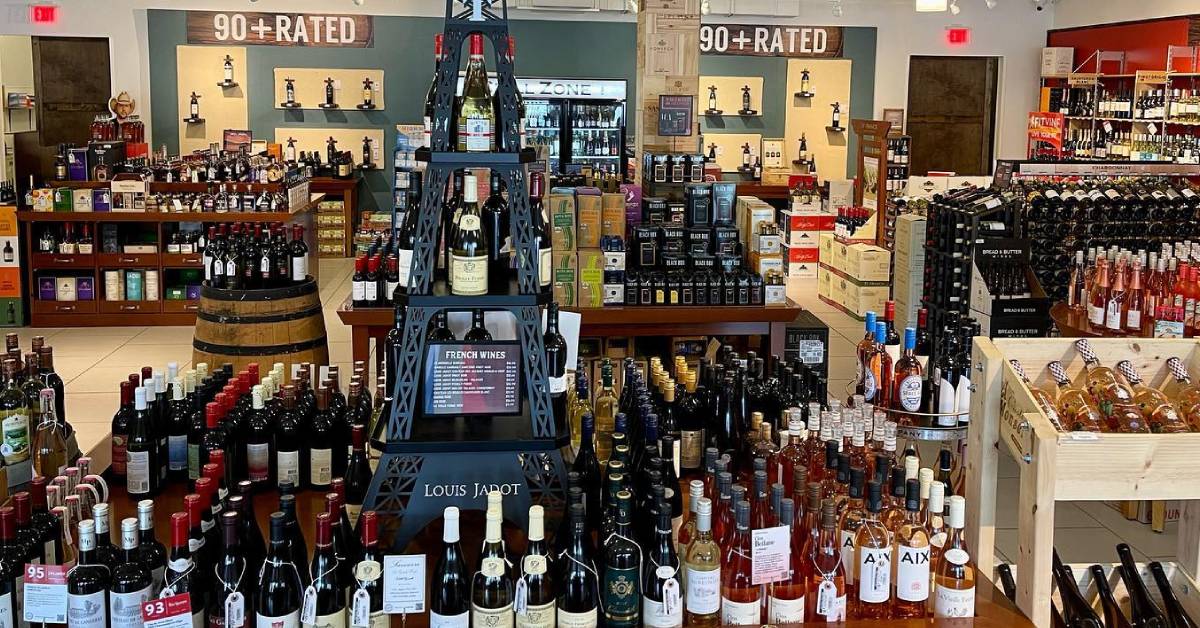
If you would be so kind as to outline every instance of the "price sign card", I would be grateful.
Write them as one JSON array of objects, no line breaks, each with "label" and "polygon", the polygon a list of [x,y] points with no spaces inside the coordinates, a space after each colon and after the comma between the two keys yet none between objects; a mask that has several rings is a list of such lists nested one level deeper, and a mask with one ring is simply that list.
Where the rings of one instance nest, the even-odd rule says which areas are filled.
[{"label": "price sign card", "polygon": [[385,614],[425,613],[425,554],[418,555],[392,555],[384,556],[383,610]]},{"label": "price sign card", "polygon": [[752,584],[764,584],[778,581],[788,578],[790,570],[790,526],[780,526],[752,531],[751,559],[752,563]]},{"label": "price sign card", "polygon": [[153,600],[146,602],[142,605],[142,616],[145,628],[191,628],[192,622],[190,596],[187,592],[177,595]]},{"label": "price sign card", "polygon": [[520,412],[520,346],[514,343],[500,342],[494,343],[433,344],[428,347],[423,390],[425,415],[495,414],[508,415]]},{"label": "price sign card", "polygon": [[24,593],[23,604],[25,621],[31,623],[65,623],[67,616],[67,567],[62,565],[26,564],[24,574]]}]

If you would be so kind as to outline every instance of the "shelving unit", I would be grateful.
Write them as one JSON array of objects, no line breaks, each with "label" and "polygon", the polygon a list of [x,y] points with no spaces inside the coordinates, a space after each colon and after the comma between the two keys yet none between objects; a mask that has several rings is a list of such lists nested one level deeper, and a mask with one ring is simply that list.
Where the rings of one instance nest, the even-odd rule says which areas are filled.
[{"label": "shelving unit", "polygon": [[[353,237],[358,215],[358,187],[360,179],[357,175],[349,179],[339,179],[328,177],[315,177],[310,180],[310,191],[323,194],[325,203],[332,204],[340,201],[341,207],[340,216],[337,211],[327,211],[320,208],[316,208],[314,222],[317,231],[316,238],[316,249],[320,257],[333,258],[353,256]],[[331,238],[323,237],[322,233],[334,233],[339,231],[341,233]]]},{"label": "shelving unit", "polygon": [[[1080,373],[1084,366],[1071,338],[1041,339],[1036,343],[1018,339],[989,339],[975,337],[972,354],[977,390],[972,397],[967,452],[967,534],[979,571],[992,574],[995,532],[997,467],[1000,446],[1006,449],[1020,467],[1020,491],[1018,507],[1017,604],[1039,627],[1050,627],[1051,573],[1056,501],[1183,500],[1176,557],[1175,590],[1188,598],[1191,608],[1197,608],[1195,575],[1200,567],[1200,456],[1200,434],[1136,434],[1060,432],[1040,407],[1008,360],[1018,359],[1035,385],[1049,385],[1044,366],[1051,360],[1061,360],[1069,373]],[[1088,341],[1102,364],[1109,367],[1124,359],[1132,360],[1148,383],[1163,381],[1168,357],[1181,357],[1194,379],[1200,376],[1200,342],[1194,339],[1096,338]]]}]

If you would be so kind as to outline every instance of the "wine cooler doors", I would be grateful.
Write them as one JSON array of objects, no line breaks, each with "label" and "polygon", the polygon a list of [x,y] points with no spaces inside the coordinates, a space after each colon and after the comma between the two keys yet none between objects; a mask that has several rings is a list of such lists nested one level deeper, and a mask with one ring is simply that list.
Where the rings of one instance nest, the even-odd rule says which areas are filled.
[{"label": "wine cooler doors", "polygon": [[567,120],[570,130],[568,150],[569,160],[565,163],[578,167],[590,166],[593,170],[619,174],[624,170],[625,118],[626,107],[624,101],[580,100],[570,100],[568,104]]},{"label": "wine cooler doors", "polygon": [[526,98],[525,103],[525,123],[526,147],[537,148],[545,145],[549,152],[549,163],[551,172],[560,172],[559,166],[562,155],[563,140],[564,136],[563,112],[566,102],[559,100],[537,99]]}]

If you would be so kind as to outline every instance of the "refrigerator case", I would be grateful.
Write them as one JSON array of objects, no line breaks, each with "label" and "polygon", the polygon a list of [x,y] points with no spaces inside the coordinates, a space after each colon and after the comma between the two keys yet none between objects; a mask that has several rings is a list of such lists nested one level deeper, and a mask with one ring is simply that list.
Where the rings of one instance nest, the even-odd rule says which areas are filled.
[{"label": "refrigerator case", "polygon": [[526,146],[546,145],[550,147],[551,170],[555,172],[577,172],[585,166],[620,174],[625,172],[626,112],[626,81],[621,79],[583,79],[518,77],[517,82],[525,104]]}]

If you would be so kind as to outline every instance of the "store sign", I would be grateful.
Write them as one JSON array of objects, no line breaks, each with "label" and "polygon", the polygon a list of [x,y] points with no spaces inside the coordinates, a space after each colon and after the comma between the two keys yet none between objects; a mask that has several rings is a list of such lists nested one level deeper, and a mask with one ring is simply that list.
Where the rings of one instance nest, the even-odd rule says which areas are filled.
[{"label": "store sign", "polygon": [[623,100],[626,96],[626,82],[622,80],[576,79],[540,78],[519,78],[515,79],[521,94],[527,98],[563,98],[613,100]]},{"label": "store sign", "polygon": [[373,17],[364,15],[246,12],[187,11],[187,43],[192,44],[225,44],[282,46],[367,48],[373,46]]},{"label": "store sign", "polygon": [[1042,142],[1051,144],[1060,150],[1062,146],[1063,132],[1065,117],[1061,113],[1049,112],[1030,112],[1028,117],[1027,136],[1030,142]]},{"label": "store sign", "polygon": [[700,27],[700,49],[702,53],[711,54],[806,58],[834,58],[843,56],[843,33],[841,27],[731,24],[706,25]]},{"label": "store sign", "polygon": [[446,344],[434,343],[427,351],[423,383],[424,409],[425,415],[499,414],[503,416],[520,412],[520,346],[515,343],[500,343]]}]

